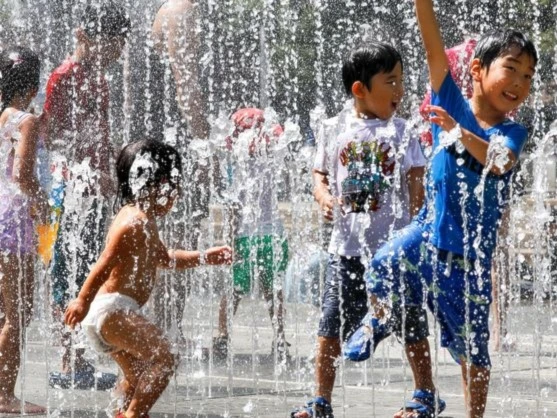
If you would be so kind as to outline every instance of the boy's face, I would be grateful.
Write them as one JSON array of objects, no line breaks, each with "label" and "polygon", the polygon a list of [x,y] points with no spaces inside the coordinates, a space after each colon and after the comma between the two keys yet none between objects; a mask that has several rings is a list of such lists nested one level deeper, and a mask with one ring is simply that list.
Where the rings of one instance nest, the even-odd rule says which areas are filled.
[{"label": "boy's face", "polygon": [[90,44],[90,51],[97,56],[102,66],[106,67],[118,60],[121,55],[126,42],[126,38],[122,36],[117,36],[115,37],[100,37],[91,41]]},{"label": "boy's face", "polygon": [[354,83],[352,90],[356,103],[357,111],[371,118],[376,118],[384,120],[389,119],[396,111],[404,94],[402,65],[399,61],[392,71],[378,73],[371,78],[370,84],[371,88],[369,89],[362,83],[358,82]]},{"label": "boy's face", "polygon": [[[489,68],[479,68],[479,60],[475,59],[472,64],[471,71],[475,81],[479,81],[479,85],[475,88],[474,94],[481,94],[494,109],[504,114],[508,113],[514,110],[518,107],[525,101],[529,94],[533,77],[535,73],[535,64],[533,58],[525,53],[521,53],[518,47],[513,47],[508,52],[494,60]],[[482,90],[477,91],[478,87]]]}]

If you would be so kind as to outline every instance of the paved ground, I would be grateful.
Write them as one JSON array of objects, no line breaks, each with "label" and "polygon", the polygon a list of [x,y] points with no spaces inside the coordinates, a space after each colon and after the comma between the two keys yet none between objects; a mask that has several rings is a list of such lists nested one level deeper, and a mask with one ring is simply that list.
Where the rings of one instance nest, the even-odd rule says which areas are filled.
[{"label": "paved ground", "polygon": [[[176,377],[155,407],[151,417],[287,417],[292,407],[305,401],[311,392],[313,369],[312,357],[315,327],[319,312],[310,305],[288,305],[288,339],[292,344],[290,349],[293,359],[285,368],[275,367],[270,353],[271,335],[263,303],[247,300],[242,303],[233,332],[233,352],[228,362],[220,363],[201,360],[181,349],[183,359]],[[526,303],[512,309],[510,316],[511,330],[516,346],[509,353],[493,353],[494,368],[486,417],[557,417],[557,308],[545,305]],[[343,364],[333,403],[336,417],[390,417],[410,394],[411,378],[407,365],[402,358],[399,344],[391,339],[379,348],[373,361],[360,364]],[[60,348],[55,345],[56,339],[42,320],[31,327],[22,387],[25,398],[48,406],[52,417],[104,417],[112,396],[107,392],[50,389],[47,384],[47,371],[58,369]],[[436,350],[436,379],[442,395],[449,405],[443,417],[464,417],[459,370],[444,350]],[[215,319],[215,305],[195,310],[190,303],[185,322],[186,333],[191,337],[196,336],[200,344],[208,346]],[[109,359],[97,359],[99,369],[117,371]]]}]

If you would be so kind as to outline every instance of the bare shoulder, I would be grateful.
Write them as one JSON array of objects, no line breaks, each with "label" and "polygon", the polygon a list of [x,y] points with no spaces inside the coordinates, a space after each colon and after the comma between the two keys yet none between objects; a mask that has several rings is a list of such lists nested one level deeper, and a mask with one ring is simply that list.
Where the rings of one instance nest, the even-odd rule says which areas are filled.
[{"label": "bare shoulder", "polygon": [[148,223],[148,219],[144,212],[132,206],[123,206],[114,219],[109,229],[107,239],[108,243],[112,242],[127,241],[133,242],[139,239],[144,239],[147,233]]},{"label": "bare shoulder", "polygon": [[36,115],[30,114],[22,120],[20,124],[19,123],[19,128],[20,132],[24,133],[29,132],[34,132],[34,133],[38,132],[39,126],[39,119]]}]

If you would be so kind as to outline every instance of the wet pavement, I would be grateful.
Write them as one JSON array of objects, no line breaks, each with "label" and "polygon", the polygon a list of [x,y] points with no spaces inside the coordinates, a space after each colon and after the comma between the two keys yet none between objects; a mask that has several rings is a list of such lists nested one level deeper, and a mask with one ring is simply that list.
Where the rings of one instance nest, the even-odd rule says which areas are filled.
[{"label": "wet pavement", "polygon": [[[287,365],[275,367],[271,351],[272,335],[263,302],[247,300],[241,304],[233,329],[232,347],[227,361],[214,361],[200,358],[201,349],[194,352],[183,345],[180,350],[182,359],[177,375],[152,411],[151,418],[170,417],[287,417],[293,407],[303,403],[312,392],[313,374],[313,348],[316,325],[319,317],[318,309],[310,305],[287,304],[287,339],[292,344],[290,348],[291,359]],[[492,354],[493,369],[486,417],[557,417],[557,308],[549,303],[534,303],[526,301],[519,306],[514,306],[509,313],[510,334],[513,344],[508,352]],[[335,417],[390,417],[412,393],[411,373],[397,341],[393,337],[379,347],[373,360],[361,364],[342,363],[335,390],[333,404]],[[51,417],[105,417],[111,398],[110,392],[52,389],[47,386],[48,372],[59,368],[60,348],[56,346],[55,338],[40,338],[43,322],[35,322],[30,329],[26,363],[22,385],[25,399],[48,406]],[[465,417],[460,380],[460,369],[443,349],[433,351],[436,362],[434,375],[442,397],[448,405],[443,417]],[[187,325],[195,322],[196,334],[201,328],[206,331],[199,344],[209,346],[216,312],[200,317],[199,310],[189,303],[184,322],[185,335],[191,334]],[[118,371],[109,358],[96,359],[99,370]],[[435,347],[436,343],[432,336],[431,345]]]}]

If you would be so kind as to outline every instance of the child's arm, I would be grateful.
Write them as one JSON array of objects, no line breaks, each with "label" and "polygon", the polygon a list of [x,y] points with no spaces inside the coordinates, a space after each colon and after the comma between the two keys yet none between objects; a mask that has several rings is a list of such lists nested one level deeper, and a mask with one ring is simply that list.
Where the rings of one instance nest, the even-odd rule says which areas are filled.
[{"label": "child's arm", "polygon": [[431,87],[434,92],[438,93],[449,70],[449,66],[447,57],[445,53],[444,46],[439,26],[436,19],[432,0],[415,0],[416,12],[418,22],[426,54],[429,70]]},{"label": "child's arm", "polygon": [[48,200],[45,192],[41,189],[39,181],[36,175],[35,164],[37,156],[37,147],[39,128],[39,122],[38,118],[34,116],[29,116],[19,126],[21,137],[15,150],[13,172],[13,176],[14,180],[19,186],[22,191],[33,199],[36,214],[41,222],[46,222],[49,211]]},{"label": "child's arm", "polygon": [[319,205],[323,213],[323,216],[328,220],[333,220],[333,210],[335,202],[335,199],[330,192],[328,177],[328,175],[315,169],[311,172],[313,173],[314,187],[314,192],[313,194],[316,201]]},{"label": "child's arm", "polygon": [[84,319],[88,312],[90,305],[96,294],[101,287],[108,279],[112,271],[118,263],[122,255],[135,253],[134,248],[138,242],[145,242],[145,236],[142,226],[138,221],[137,223],[111,226],[110,237],[100,257],[91,270],[76,299],[70,303],[65,313],[65,322],[73,328],[78,323]]},{"label": "child's arm", "polygon": [[[516,162],[517,158],[509,148],[502,146],[493,150],[493,154],[488,158],[489,143],[466,129],[460,127],[461,137],[460,141],[471,155],[484,166],[491,165],[490,172],[496,175],[502,175],[506,173],[513,167]],[[438,125],[448,133],[457,126],[457,122],[442,107],[430,105],[428,110],[436,114],[430,117],[430,121]]]},{"label": "child's arm", "polygon": [[408,170],[406,176],[409,193],[410,214],[412,218],[417,215],[423,204],[424,200],[424,190],[423,185],[424,167],[413,167]]},{"label": "child's arm", "polygon": [[197,267],[204,264],[209,265],[213,265],[232,264],[232,249],[228,246],[221,246],[219,247],[212,247],[203,252],[197,250],[193,251],[179,250],[168,250],[168,258],[162,262],[159,266],[165,268],[185,269]]}]

